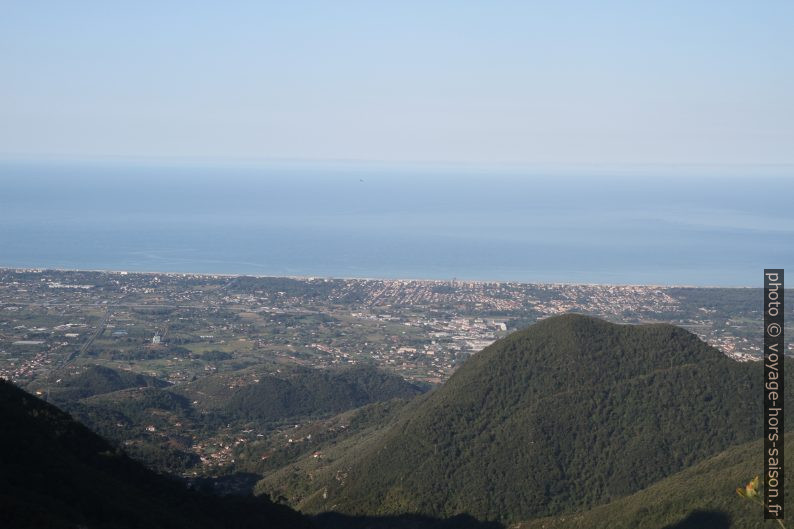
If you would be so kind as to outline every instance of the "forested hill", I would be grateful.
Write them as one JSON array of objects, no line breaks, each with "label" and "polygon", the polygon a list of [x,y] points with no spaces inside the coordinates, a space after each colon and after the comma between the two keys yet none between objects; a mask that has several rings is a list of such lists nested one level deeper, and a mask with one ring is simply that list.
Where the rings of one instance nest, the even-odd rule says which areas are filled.
[{"label": "forested hill", "polygon": [[154,473],[115,450],[110,444],[73,420],[65,413],[5,381],[0,379],[0,511],[1,526],[18,529],[49,527],[67,528],[96,527],[119,529],[147,527],[176,529],[223,528],[298,528],[310,526],[302,516],[283,506],[273,504],[267,498],[239,497],[220,498],[189,491],[179,482]]},{"label": "forested hill", "polygon": [[153,377],[102,366],[91,366],[73,374],[67,374],[50,385],[28,386],[29,391],[45,391],[49,386],[51,400],[96,433],[124,448],[125,452],[154,470],[182,474],[199,464],[200,456],[191,448],[230,428],[240,431],[254,428],[268,433],[283,425],[324,418],[368,404],[395,399],[407,399],[422,393],[426,388],[371,366],[359,365],[320,369],[297,366],[264,364],[242,371],[216,373],[187,384],[173,385]]},{"label": "forested hill", "polygon": [[409,398],[420,394],[424,389],[398,376],[367,366],[354,366],[349,368],[328,370],[310,369],[300,369],[288,375],[263,375],[258,382],[233,393],[222,409],[228,416],[268,421],[289,417],[337,413],[371,403],[397,398]]},{"label": "forested hill", "polygon": [[[641,491],[580,513],[538,519],[517,524],[510,529],[758,529],[779,527],[775,521],[764,521],[762,507],[738,496],[734,490],[763,472],[763,441],[759,440],[730,448],[700,463],[673,475]],[[788,433],[785,439],[786,452],[794,453],[794,433]],[[785,464],[787,477],[794,475],[794,460],[787,458]],[[791,506],[792,482],[786,479],[786,504]]]},{"label": "forested hill", "polygon": [[59,402],[68,401],[109,393],[126,389],[148,387],[162,388],[170,386],[168,382],[154,377],[137,373],[98,365],[93,365],[78,373],[64,376],[61,380],[41,388],[50,390],[50,398]]},{"label": "forested hill", "polygon": [[761,435],[761,364],[739,364],[684,330],[667,324],[619,325],[576,314],[548,318],[495,343],[467,361],[445,385],[405,407],[399,420],[375,440],[349,450],[348,455],[306,475],[300,487],[274,476],[265,480],[261,489],[284,495],[307,511],[320,512],[333,508],[348,513],[373,514],[416,512],[446,517],[465,512],[480,519],[510,521],[579,510],[629,494],[736,444],[756,439]]}]

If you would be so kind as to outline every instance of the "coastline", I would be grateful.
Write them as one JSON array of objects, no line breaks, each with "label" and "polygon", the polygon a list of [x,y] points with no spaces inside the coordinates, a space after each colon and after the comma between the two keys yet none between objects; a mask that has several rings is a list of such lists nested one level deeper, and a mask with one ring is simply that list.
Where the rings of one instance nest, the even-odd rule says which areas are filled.
[{"label": "coastline", "polygon": [[287,279],[306,281],[319,280],[370,281],[413,282],[441,284],[466,283],[475,284],[507,284],[537,286],[550,286],[629,287],[662,288],[732,289],[751,289],[762,288],[758,286],[676,284],[635,283],[566,282],[558,282],[495,280],[470,279],[462,278],[444,279],[409,277],[374,277],[352,276],[296,275],[251,274],[241,273],[174,272],[150,270],[143,271],[133,270],[89,269],[46,267],[17,267],[0,265],[0,272],[27,272],[40,273],[47,272],[70,273],[99,273],[121,275],[135,274],[146,275],[161,275],[173,277],[237,278],[241,277]]}]

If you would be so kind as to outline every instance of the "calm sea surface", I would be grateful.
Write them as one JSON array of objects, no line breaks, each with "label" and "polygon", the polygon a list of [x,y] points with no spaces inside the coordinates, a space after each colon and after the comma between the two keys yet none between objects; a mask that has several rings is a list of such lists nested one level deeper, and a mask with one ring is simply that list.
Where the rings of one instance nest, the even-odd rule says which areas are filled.
[{"label": "calm sea surface", "polygon": [[507,280],[534,282],[632,283],[759,286],[763,267],[794,268],[794,171],[733,169],[727,174],[674,168],[568,171],[465,169],[346,165],[272,164],[268,166],[92,162],[0,162],[0,266],[306,276]]}]

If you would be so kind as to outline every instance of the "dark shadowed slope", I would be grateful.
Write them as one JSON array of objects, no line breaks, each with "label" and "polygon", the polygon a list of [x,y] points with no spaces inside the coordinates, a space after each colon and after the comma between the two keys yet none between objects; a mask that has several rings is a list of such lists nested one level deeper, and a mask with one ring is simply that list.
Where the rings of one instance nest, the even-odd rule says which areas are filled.
[{"label": "dark shadowed slope", "polygon": [[296,528],[309,526],[304,518],[288,508],[273,504],[265,498],[218,498],[189,491],[180,483],[152,472],[115,450],[105,441],[61,411],[5,381],[0,380],[0,525],[17,529],[46,527],[61,528],[80,527],[125,528]]}]

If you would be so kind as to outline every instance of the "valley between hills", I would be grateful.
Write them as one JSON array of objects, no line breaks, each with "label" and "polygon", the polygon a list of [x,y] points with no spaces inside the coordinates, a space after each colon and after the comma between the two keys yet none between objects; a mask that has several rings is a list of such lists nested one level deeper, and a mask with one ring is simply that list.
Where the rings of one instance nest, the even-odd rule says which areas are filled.
[{"label": "valley between hills", "polygon": [[[527,324],[516,318],[483,349],[466,354],[438,383],[358,356],[348,363],[314,363],[309,355],[290,361],[252,345],[225,340],[215,348],[193,346],[183,326],[190,318],[161,304],[142,311],[145,321],[160,322],[161,344],[138,345],[134,323],[125,337],[113,339],[109,319],[79,347],[57,345],[30,376],[3,381],[2,486],[0,500],[11,527],[212,527],[424,528],[689,527],[766,527],[759,508],[738,498],[733,490],[761,471],[761,364],[731,355],[677,324],[631,322],[583,314],[537,315]],[[687,293],[713,300],[703,310],[725,311],[742,292]],[[216,330],[224,320],[241,335],[240,325],[253,317],[218,308]],[[34,317],[40,322],[72,309],[54,303]],[[173,380],[175,366],[195,366],[187,380]],[[6,328],[28,307],[3,313]],[[295,296],[318,296],[305,284]],[[133,340],[105,350],[108,340]],[[43,343],[53,339],[46,329],[37,331]],[[29,345],[3,349],[6,358]],[[484,321],[493,321],[494,313],[480,313]],[[6,301],[3,308],[24,306]]]}]

